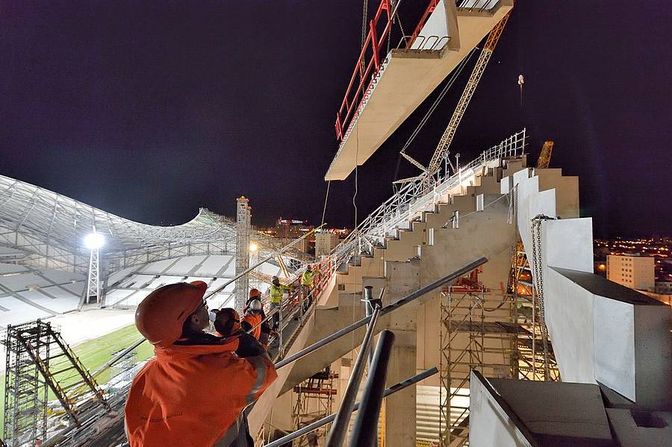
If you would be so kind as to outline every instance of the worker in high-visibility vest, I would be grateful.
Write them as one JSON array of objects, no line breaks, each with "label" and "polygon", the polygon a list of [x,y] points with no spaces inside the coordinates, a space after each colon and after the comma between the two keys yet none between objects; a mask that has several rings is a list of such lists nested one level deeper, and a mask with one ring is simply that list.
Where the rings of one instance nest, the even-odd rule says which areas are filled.
[{"label": "worker in high-visibility vest", "polygon": [[[229,337],[223,338],[203,332],[210,325],[207,305],[203,299],[207,286],[203,281],[167,285],[157,289],[148,295],[136,309],[135,320],[138,330],[154,347],[155,355],[134,378],[125,407],[125,427],[130,447],[195,446],[253,446],[243,409],[258,398],[277,376],[274,366],[263,347],[250,335],[240,331]],[[233,318],[230,330],[236,330],[236,311],[227,313]]]},{"label": "worker in high-visibility vest", "polygon": [[271,312],[273,312],[273,330],[278,330],[280,323],[280,313],[279,313],[284,293],[290,290],[289,287],[281,284],[277,276],[272,276],[272,283],[269,289],[269,300],[271,308]]},{"label": "worker in high-visibility vest", "polygon": [[309,263],[301,277],[302,292],[303,310],[305,311],[309,308],[312,303],[313,296],[312,295],[312,290],[314,286],[314,279],[316,272],[312,270],[312,267]]}]

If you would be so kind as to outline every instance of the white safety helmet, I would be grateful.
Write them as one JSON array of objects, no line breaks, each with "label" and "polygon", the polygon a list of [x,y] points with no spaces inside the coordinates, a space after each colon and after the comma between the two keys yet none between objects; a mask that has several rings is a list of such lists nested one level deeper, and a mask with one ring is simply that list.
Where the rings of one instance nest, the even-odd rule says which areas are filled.
[{"label": "white safety helmet", "polygon": [[255,299],[251,301],[249,305],[249,309],[253,311],[261,311],[262,309],[262,304],[260,300],[256,299]]}]

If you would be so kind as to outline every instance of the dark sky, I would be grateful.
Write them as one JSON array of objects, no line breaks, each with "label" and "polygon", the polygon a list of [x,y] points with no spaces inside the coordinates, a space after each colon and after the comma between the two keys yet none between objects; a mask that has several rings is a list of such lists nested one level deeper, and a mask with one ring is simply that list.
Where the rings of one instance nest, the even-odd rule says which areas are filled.
[{"label": "dark sky", "polygon": [[[338,146],[333,133],[334,118],[359,50],[362,0],[76,1],[5,1],[0,1],[0,174],[31,182],[128,218],[148,223],[177,224],[191,219],[200,205],[233,217],[237,195],[250,196],[255,224],[269,223],[280,215],[320,222],[326,184],[321,180]],[[671,234],[672,209],[668,196],[671,187],[672,95],[669,82],[672,74],[672,11],[667,0],[627,1],[576,0],[520,1],[457,133],[451,152],[460,152],[464,162],[526,125],[531,136],[529,148],[535,158],[544,139],[556,140],[552,165],[580,178],[582,214],[594,218],[596,236]],[[390,195],[399,150],[433,100],[433,95],[359,171],[358,215],[363,217]],[[425,163],[430,157],[461,92],[464,79],[445,98],[408,152]],[[333,225],[353,225],[354,176],[332,185],[326,220]],[[410,28],[425,0],[403,0],[401,11],[405,28]],[[522,107],[516,81],[521,72],[526,80]],[[402,162],[398,177],[414,174],[413,168]],[[371,1],[371,13],[379,3]]]}]

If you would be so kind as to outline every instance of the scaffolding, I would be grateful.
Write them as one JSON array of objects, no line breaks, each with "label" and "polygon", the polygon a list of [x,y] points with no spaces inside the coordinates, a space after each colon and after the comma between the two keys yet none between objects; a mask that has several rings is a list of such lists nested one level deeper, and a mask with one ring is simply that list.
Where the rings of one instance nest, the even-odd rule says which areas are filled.
[{"label": "scaffolding", "polygon": [[511,360],[514,356],[516,325],[512,324],[513,319],[510,295],[502,291],[489,290],[478,281],[478,270],[473,270],[468,277],[460,278],[455,284],[445,288],[441,294],[441,318],[440,345],[439,431],[440,445],[453,447],[468,445],[469,429],[469,378],[471,370],[478,370],[490,376],[501,377],[511,377]]},{"label": "scaffolding", "polygon": [[5,403],[4,414],[4,434],[7,445],[13,446],[34,445],[46,439],[48,430],[47,418],[51,410],[49,400],[51,391],[63,408],[71,424],[81,424],[80,414],[94,407],[109,408],[103,392],[94,379],[60,335],[49,323],[38,320],[15,326],[8,326],[4,342],[6,349]]},{"label": "scaffolding", "polygon": [[[244,196],[237,198],[236,244],[235,273],[237,276],[249,268],[250,235],[251,223],[251,208],[249,205],[249,200]],[[241,313],[246,302],[249,286],[249,275],[242,275],[235,281],[235,309]]]},{"label": "scaffolding", "polygon": [[[333,381],[339,377],[328,368],[315,374],[305,381],[294,387],[294,392],[296,396],[296,401],[293,406],[292,417],[295,429],[297,430],[307,425],[333,413],[334,396],[338,394]],[[329,430],[330,423],[316,431],[307,434],[296,441],[293,445],[297,447],[310,447],[317,446],[319,437],[325,437]]]},{"label": "scaffolding", "polygon": [[541,308],[541,299],[533,280],[532,270],[526,253],[521,240],[517,244],[512,266],[512,273],[510,289],[513,294],[515,304],[514,311],[514,316],[519,328],[516,341],[517,357],[514,368],[514,376],[523,380],[546,381],[560,381],[560,375],[546,327]]}]

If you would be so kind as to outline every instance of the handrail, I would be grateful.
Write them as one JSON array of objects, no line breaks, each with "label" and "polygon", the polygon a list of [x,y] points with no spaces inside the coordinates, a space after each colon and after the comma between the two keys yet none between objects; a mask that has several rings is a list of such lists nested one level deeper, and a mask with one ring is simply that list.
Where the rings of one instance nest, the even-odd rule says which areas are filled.
[{"label": "handrail", "polygon": [[[335,414],[332,414],[309,424],[293,432],[267,444],[263,447],[279,447],[285,445],[289,442],[311,432],[316,430],[325,425],[332,422],[335,418]],[[405,380],[385,389],[382,397],[386,397],[407,388],[425,379],[430,377],[438,372],[437,368],[433,367]],[[360,405],[360,402],[354,404],[352,410],[357,411]]]},{"label": "handrail", "polygon": [[289,250],[300,241],[324,226],[326,224],[324,223],[319,226],[314,228],[305,234],[279,249],[273,252],[268,256],[264,258],[242,272],[239,273],[214,290],[210,291],[204,296],[204,300],[210,299],[216,294],[221,291],[241,277],[251,272],[264,263]]},{"label": "handrail", "polygon": [[349,446],[360,447],[366,447],[375,445],[379,415],[383,397],[388,365],[391,351],[395,336],[391,331],[384,330],[379,338],[368,375],[361,402],[361,411],[359,411],[352,431],[352,435],[350,439]]},{"label": "handrail", "polygon": [[472,12],[481,12],[488,11],[494,8],[500,0],[456,0],[456,5],[459,10],[471,11]]},{"label": "handrail", "polygon": [[340,406],[328,435],[326,447],[341,447],[345,436],[353,409],[368,353],[375,329],[376,323],[381,312],[381,307],[376,307],[373,312],[372,316],[363,341],[360,348],[355,364],[353,368]]},{"label": "handrail", "polygon": [[[344,138],[355,110],[357,110],[374,74],[379,70],[381,65],[379,52],[388,41],[392,28],[392,6],[390,0],[382,0],[374,17],[369,23],[369,30],[360,52],[342,102],[337,114],[335,125],[336,136],[339,141]],[[376,33],[378,24],[384,12],[388,13],[383,30],[379,37]],[[355,85],[358,77],[359,82],[351,100],[349,99]],[[366,53],[371,50],[371,59],[366,63]]]},{"label": "handrail", "polygon": [[[422,177],[407,183],[395,194],[384,202],[365,219],[332,251],[336,269],[358,251],[358,242],[361,238],[382,242],[389,230],[396,228],[401,222],[410,221],[415,213],[425,210],[430,210],[436,203],[439,196],[460,184],[463,180],[476,174],[484,165],[498,161],[508,157],[513,157],[523,155],[526,138],[526,128],[484,151],[475,159],[465,166],[458,169],[451,175],[447,172],[437,173],[435,178],[429,179]],[[430,179],[434,185],[432,189],[427,190],[427,183]]]},{"label": "handrail", "polygon": [[407,48],[410,48],[413,44],[415,40],[419,35],[430,16],[434,11],[440,0],[429,0],[429,3],[423,14],[420,19],[412,35],[410,40],[407,45]]},{"label": "handrail", "polygon": [[[437,280],[409,294],[393,303],[382,308],[381,315],[385,315],[448,283],[468,273],[487,262],[487,258],[482,257]],[[368,324],[372,317],[365,317],[326,337],[294,354],[289,356],[275,364],[276,370],[300,359],[339,338],[352,332],[359,328]]]}]

